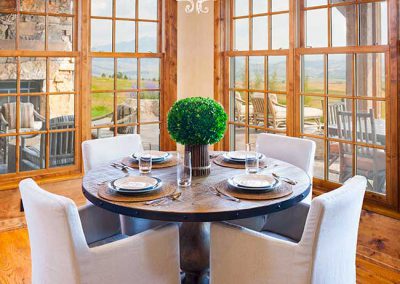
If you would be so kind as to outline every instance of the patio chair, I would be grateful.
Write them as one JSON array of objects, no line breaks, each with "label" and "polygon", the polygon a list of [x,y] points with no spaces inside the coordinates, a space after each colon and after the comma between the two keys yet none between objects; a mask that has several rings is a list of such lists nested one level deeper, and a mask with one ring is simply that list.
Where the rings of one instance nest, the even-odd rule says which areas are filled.
[{"label": "patio chair", "polygon": [[235,93],[235,107],[234,114],[236,121],[240,122],[244,122],[245,118],[245,112],[246,104],[244,100],[241,97],[240,93],[236,92]]},{"label": "patio chair", "polygon": [[[373,186],[368,180],[368,187],[376,192],[383,192],[383,188],[386,181],[386,158],[385,151],[380,149],[365,147],[356,147],[357,166],[356,173],[360,175],[364,175],[369,180],[373,180]],[[357,122],[357,141],[366,144],[370,144],[377,145],[377,140],[375,130],[374,116],[372,108],[366,113],[358,113],[356,118]],[[353,149],[352,144],[340,143],[339,151],[340,153],[340,170],[339,181],[343,182],[352,176],[352,169],[353,165],[352,158]],[[352,140],[352,112],[341,111],[337,111],[338,131],[339,139],[350,141]]]},{"label": "patio chair", "polygon": [[[346,106],[344,102],[337,102],[339,103],[334,103],[328,104],[327,121],[328,132],[330,136],[337,136],[337,111],[345,111]],[[338,160],[340,156],[339,155],[339,143],[337,142],[330,142],[329,144],[328,159],[328,168]],[[339,174],[339,172],[335,170],[331,169],[328,170],[332,173]],[[323,100],[321,100],[321,103],[323,107]]]}]

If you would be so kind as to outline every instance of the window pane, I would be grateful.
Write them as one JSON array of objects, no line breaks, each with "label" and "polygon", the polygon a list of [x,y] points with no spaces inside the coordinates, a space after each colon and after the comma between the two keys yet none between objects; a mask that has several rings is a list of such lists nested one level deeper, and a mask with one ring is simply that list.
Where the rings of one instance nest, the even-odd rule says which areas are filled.
[{"label": "window pane", "polygon": [[386,111],[385,102],[383,101],[357,100],[357,118],[356,122],[357,128],[357,141],[368,144],[382,145],[382,146],[386,144]]},{"label": "window pane", "polygon": [[13,50],[15,49],[16,29],[16,15],[14,14],[1,14],[0,12],[0,21],[2,24],[2,29],[0,29],[0,50]]},{"label": "window pane", "polygon": [[7,94],[16,93],[17,73],[17,69],[16,58],[12,57],[0,57],[0,94]]},{"label": "window pane", "polygon": [[385,0],[384,2],[380,2],[361,4],[359,6],[359,10],[360,18],[359,16],[360,38],[360,45],[383,45],[387,44],[388,40],[387,11],[387,5]]},{"label": "window pane", "polygon": [[347,95],[352,96],[352,68],[353,62],[351,54],[329,54],[328,57],[328,66],[327,70],[328,74],[328,94],[343,95]]},{"label": "window pane", "polygon": [[25,171],[29,171],[41,169],[45,169],[46,157],[46,134],[37,134],[35,135],[22,135],[20,138],[21,147],[20,154],[20,171],[24,172]]},{"label": "window pane", "polygon": [[50,58],[50,72],[49,76],[50,92],[73,92],[75,89],[74,85],[75,81],[75,59],[66,57],[67,58]]},{"label": "window pane", "polygon": [[328,98],[327,115],[328,133],[328,137],[333,138],[339,138],[345,140],[351,140],[352,136],[351,130],[352,128],[352,99]]},{"label": "window pane", "polygon": [[110,124],[113,119],[114,105],[114,95],[111,93],[93,93],[91,99],[91,108],[92,126],[102,125],[106,124]]},{"label": "window pane", "polygon": [[385,150],[377,149],[370,148],[366,147],[357,146],[356,159],[356,174],[364,176],[368,179],[368,183],[367,190],[379,193],[386,194],[386,154]]},{"label": "window pane", "polygon": [[230,150],[239,150],[243,151],[246,150],[246,140],[245,136],[246,134],[246,130],[244,126],[240,126],[230,125]]},{"label": "window pane", "polygon": [[16,152],[15,154],[16,137],[14,136],[11,136],[7,137],[0,137],[0,174],[13,173],[15,173],[16,169]]},{"label": "window pane", "polygon": [[19,48],[29,50],[44,50],[45,46],[45,16],[27,15],[20,15],[19,28]]},{"label": "window pane", "polygon": [[303,93],[324,93],[324,55],[303,55],[302,58],[302,72],[301,76],[302,90]]},{"label": "window pane", "polygon": [[263,126],[265,126],[265,98],[264,93],[263,93],[254,92],[249,94],[249,115],[248,120],[250,125]]},{"label": "window pane", "polygon": [[353,176],[353,146],[350,144],[336,142],[330,141],[328,144],[328,180],[335,182],[342,183]]},{"label": "window pane", "polygon": [[160,59],[156,58],[142,58],[144,59],[140,59],[140,89],[159,89],[160,87]]},{"label": "window pane", "polygon": [[0,10],[10,10],[15,11],[16,9],[17,1],[1,1],[0,4]]},{"label": "window pane", "polygon": [[[0,99],[0,108],[1,114],[2,114],[5,121],[0,120],[0,134],[16,133],[16,97],[14,96],[1,96]],[[2,145],[2,146],[4,150],[8,145]],[[1,141],[5,142],[7,139]],[[4,110],[8,110],[7,112]]]},{"label": "window pane", "polygon": [[253,8],[253,14],[257,14],[266,13],[268,12],[268,0],[253,0],[253,4],[252,2]]},{"label": "window pane", "polygon": [[130,52],[134,53],[135,51],[135,22],[131,21],[116,21],[115,47],[115,51],[118,52]]},{"label": "window pane", "polygon": [[257,139],[258,135],[258,134],[263,133],[265,133],[265,131],[258,129],[253,128],[249,128],[248,131],[249,139],[249,143],[252,144],[256,144]]},{"label": "window pane", "polygon": [[139,2],[139,16],[138,14],[139,19],[149,19],[156,20],[158,15],[158,6],[157,4],[158,0],[138,0]]},{"label": "window pane", "polygon": [[356,45],[356,17],[355,6],[352,5],[348,6],[340,6],[331,8],[332,16],[332,46],[352,46]]},{"label": "window pane", "polygon": [[249,13],[249,0],[234,0],[234,16],[239,16],[248,15]]},{"label": "window pane", "polygon": [[137,59],[135,58],[118,58],[117,61],[117,89],[122,90],[137,89]]},{"label": "window pane", "polygon": [[[68,120],[64,121],[65,123],[65,128],[74,128],[74,121],[73,117],[75,112],[74,110],[75,102],[75,95],[71,94],[67,94],[65,95],[50,95],[49,97],[50,115],[50,119],[61,117],[67,118],[66,116],[71,116],[71,118],[68,117]],[[57,121],[56,119],[52,121],[56,124],[50,128],[55,129],[61,128],[63,121]]]},{"label": "window pane", "polygon": [[[32,92],[46,92],[46,58],[30,57],[20,57],[20,67],[21,71],[20,76],[21,81],[20,84],[21,92],[25,93]],[[34,88],[31,84],[35,84]]]},{"label": "window pane", "polygon": [[236,122],[245,123],[246,121],[246,99],[247,93],[243,92],[235,91],[230,93],[230,121],[234,120]]},{"label": "window pane", "polygon": [[160,120],[160,93],[158,92],[151,92],[147,91],[149,92],[144,92],[140,93],[140,121],[143,122],[151,122],[151,121],[155,122]]},{"label": "window pane", "polygon": [[306,40],[305,47],[325,47],[328,45],[327,38],[327,9],[318,9],[316,10],[310,10],[305,12],[306,22]]},{"label": "window pane", "polygon": [[287,102],[286,95],[280,95],[269,93],[271,94],[268,94],[267,106],[268,126],[269,127],[276,129],[286,129],[287,111]]},{"label": "window pane", "polygon": [[125,18],[135,18],[135,0],[115,0],[116,2],[116,17]]},{"label": "window pane", "polygon": [[253,18],[253,50],[264,50],[268,49],[268,17],[257,17]]},{"label": "window pane", "polygon": [[280,11],[289,10],[289,0],[271,0],[272,4],[272,12]]},{"label": "window pane", "polygon": [[57,1],[49,1],[48,7],[48,11],[51,13],[69,14],[73,14],[74,12],[74,0],[59,0]]},{"label": "window pane", "polygon": [[112,21],[110,20],[106,20],[92,19],[91,22],[91,50],[93,51],[104,52],[111,52],[112,50]]},{"label": "window pane", "polygon": [[230,86],[231,88],[235,88],[242,89],[247,88],[246,83],[246,57],[233,57],[235,58],[231,58],[230,75]]},{"label": "window pane", "polygon": [[279,14],[281,15],[276,15],[272,16],[272,49],[288,49],[289,47],[289,15],[287,14]]},{"label": "window pane", "polygon": [[46,130],[46,96],[20,96],[20,107],[19,105],[20,112],[20,127],[19,132],[30,132],[37,131]]},{"label": "window pane", "polygon": [[114,90],[114,58],[92,58],[92,64],[91,68],[92,72],[91,83],[91,88],[93,91],[100,90]]},{"label": "window pane", "polygon": [[319,135],[323,136],[324,134],[323,130],[324,126],[323,107],[323,97],[313,96],[301,96],[301,122],[302,132],[315,135]]},{"label": "window pane", "polygon": [[143,146],[145,150],[150,150],[150,146],[152,151],[153,150],[159,150],[160,148],[160,129],[159,124],[150,124],[148,125],[141,125],[140,128],[140,135],[143,142]]},{"label": "window pane", "polygon": [[157,23],[149,22],[139,22],[139,36],[138,40],[139,40],[138,52],[151,52],[155,53],[158,49],[157,44],[157,33],[158,35],[157,27]]},{"label": "window pane", "polygon": [[286,57],[284,56],[269,56],[268,59],[268,90],[271,91],[286,91]]},{"label": "window pane", "polygon": [[385,83],[386,85],[385,79],[386,75],[385,60],[384,54],[374,53],[370,53],[368,54],[357,54],[356,60],[357,74],[357,96],[380,97],[385,97],[386,92]]},{"label": "window pane", "polygon": [[249,48],[249,19],[237,19],[239,20],[234,20],[234,50],[248,50]]},{"label": "window pane", "polygon": [[91,15],[94,16],[101,16],[110,17],[112,16],[112,12],[113,0],[91,0]]},{"label": "window pane", "polygon": [[[125,92],[123,93],[118,93],[117,98],[117,106],[118,110],[117,115],[117,124],[129,124],[138,122],[137,115],[137,92]],[[128,126],[124,127],[118,127],[117,133],[121,134],[136,133],[136,126]]]},{"label": "window pane", "polygon": [[264,81],[265,76],[264,71],[264,61],[265,57],[261,56],[250,56],[249,59],[249,88],[252,89],[260,90],[264,90],[264,85],[265,79]]},{"label": "window pane", "polygon": [[73,17],[54,17],[48,16],[48,29],[49,33],[48,38],[48,49],[58,51],[72,51],[73,45]]},{"label": "window pane", "polygon": [[45,12],[46,1],[38,1],[24,0],[20,0],[20,9],[21,11],[32,12]]},{"label": "window pane", "polygon": [[304,6],[307,7],[318,6],[325,5],[327,4],[327,0],[304,0]]},{"label": "window pane", "polygon": [[319,139],[308,137],[303,137],[303,138],[311,140],[315,142],[316,144],[316,149],[314,163],[314,167],[313,176],[317,178],[324,179],[325,165],[324,161],[325,153],[325,149],[324,147],[325,141],[321,139]]},{"label": "window pane", "polygon": [[[49,153],[50,151],[49,164],[50,168],[57,167],[72,165],[75,163],[74,153],[75,147],[75,132],[71,131],[67,131],[69,132],[50,133],[50,138]],[[62,128],[60,129],[71,128],[67,125],[73,125],[73,121],[69,121],[70,117],[61,116],[57,118],[52,121],[55,129]]]}]

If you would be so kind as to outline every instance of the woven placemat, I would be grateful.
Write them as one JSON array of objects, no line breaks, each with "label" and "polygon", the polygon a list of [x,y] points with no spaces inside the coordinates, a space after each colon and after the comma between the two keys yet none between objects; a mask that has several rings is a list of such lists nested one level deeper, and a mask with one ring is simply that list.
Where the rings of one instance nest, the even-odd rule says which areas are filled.
[{"label": "woven placemat", "polygon": [[292,186],[289,185],[285,183],[283,183],[277,188],[267,192],[261,193],[250,193],[229,187],[227,180],[224,181],[219,183],[218,184],[214,186],[217,187],[219,191],[223,192],[240,199],[251,200],[265,200],[276,199],[284,197],[289,195],[293,193],[293,191]]},{"label": "woven placemat", "polygon": [[[224,167],[239,169],[245,169],[245,165],[244,163],[240,163],[230,162],[224,159],[225,158],[221,155],[213,159],[213,162],[218,165]],[[259,162],[259,166],[262,168],[264,168],[266,164],[263,160],[260,160]]]},{"label": "woven placemat", "polygon": [[176,185],[171,183],[167,183],[162,185],[162,187],[156,191],[147,194],[131,196],[123,195],[117,193],[108,187],[108,185],[103,185],[98,191],[98,195],[102,198],[110,201],[121,202],[142,202],[149,201],[168,196],[172,194],[176,191]]},{"label": "woven placemat", "polygon": [[[158,169],[172,167],[177,165],[177,159],[175,155],[171,155],[173,156],[167,161],[162,163],[152,163],[152,168],[154,169]],[[127,157],[122,160],[122,162],[123,164],[130,167],[139,169],[139,165],[137,161],[130,157]]]}]

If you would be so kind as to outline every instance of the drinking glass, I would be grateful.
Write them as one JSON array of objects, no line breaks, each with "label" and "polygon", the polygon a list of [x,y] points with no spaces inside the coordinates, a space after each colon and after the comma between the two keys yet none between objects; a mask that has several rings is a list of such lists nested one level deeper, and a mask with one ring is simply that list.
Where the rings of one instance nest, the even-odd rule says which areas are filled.
[{"label": "drinking glass", "polygon": [[245,168],[247,174],[254,174],[258,173],[259,169],[259,163],[258,154],[255,150],[255,148],[253,144],[248,144],[247,143],[246,148]]},{"label": "drinking glass", "polygon": [[183,153],[177,153],[177,183],[179,187],[188,187],[191,185],[192,177],[191,152],[186,151]]},{"label": "drinking glass", "polygon": [[142,152],[139,157],[139,172],[143,174],[147,174],[151,172],[152,166],[152,160],[151,153],[149,152]]}]

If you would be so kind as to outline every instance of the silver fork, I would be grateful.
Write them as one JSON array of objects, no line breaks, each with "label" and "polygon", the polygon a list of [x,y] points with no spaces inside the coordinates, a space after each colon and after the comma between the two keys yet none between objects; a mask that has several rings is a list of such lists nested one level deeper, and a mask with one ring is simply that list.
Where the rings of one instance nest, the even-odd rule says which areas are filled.
[{"label": "silver fork", "polygon": [[169,200],[170,200],[174,201],[179,199],[182,193],[183,192],[176,192],[176,193],[153,200],[145,202],[146,205],[150,205],[157,206],[162,204]]},{"label": "silver fork", "polygon": [[216,195],[221,197],[223,196],[227,198],[228,200],[240,203],[241,201],[241,200],[231,195],[221,191],[216,187],[212,186],[210,188]]},{"label": "silver fork", "polygon": [[280,176],[277,174],[276,173],[272,173],[272,175],[276,178],[281,180],[287,183],[292,185],[296,185],[297,183],[298,182],[289,178]]}]

